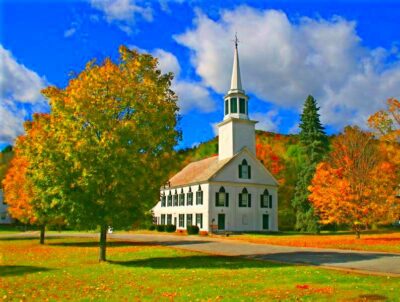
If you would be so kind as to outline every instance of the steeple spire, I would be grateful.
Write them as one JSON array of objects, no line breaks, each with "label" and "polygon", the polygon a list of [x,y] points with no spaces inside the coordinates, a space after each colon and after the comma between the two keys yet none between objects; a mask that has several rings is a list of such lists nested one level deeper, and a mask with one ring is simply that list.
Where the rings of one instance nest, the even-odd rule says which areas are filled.
[{"label": "steeple spire", "polygon": [[235,34],[235,38],[234,42],[235,44],[234,57],[232,75],[231,81],[230,92],[237,91],[243,91],[242,87],[240,69],[238,51],[238,45],[239,41],[237,37],[237,34]]}]

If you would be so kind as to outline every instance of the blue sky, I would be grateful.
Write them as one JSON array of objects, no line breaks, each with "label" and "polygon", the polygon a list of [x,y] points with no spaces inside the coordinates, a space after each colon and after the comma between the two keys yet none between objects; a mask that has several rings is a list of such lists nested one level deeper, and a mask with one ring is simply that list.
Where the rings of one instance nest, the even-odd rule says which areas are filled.
[{"label": "blue sky", "polygon": [[258,128],[283,133],[296,133],[301,106],[308,94],[314,94],[321,107],[321,118],[329,133],[339,132],[345,125],[355,124],[365,127],[365,121],[371,113],[382,108],[387,97],[400,97],[400,1],[277,1],[147,1],[121,0],[109,1],[90,0],[86,1],[0,1],[1,16],[0,49],[1,54],[0,77],[0,148],[12,142],[15,137],[23,132],[22,123],[36,111],[48,111],[48,105],[39,93],[40,89],[50,84],[65,87],[72,72],[81,72],[86,62],[94,58],[101,60],[107,57],[118,58],[118,46],[122,44],[149,52],[158,57],[162,71],[173,71],[176,75],[173,86],[179,97],[182,118],[179,126],[184,133],[180,147],[188,147],[215,137],[215,124],[222,119],[223,96],[229,87],[233,50],[232,36],[237,32],[240,40],[239,50],[243,85],[250,98],[250,117],[260,121]]}]

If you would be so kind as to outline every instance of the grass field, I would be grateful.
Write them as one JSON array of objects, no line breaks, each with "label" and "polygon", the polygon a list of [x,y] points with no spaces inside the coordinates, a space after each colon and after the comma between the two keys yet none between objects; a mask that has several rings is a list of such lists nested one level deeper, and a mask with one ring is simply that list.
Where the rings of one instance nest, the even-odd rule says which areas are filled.
[{"label": "grass field", "polygon": [[327,248],[333,248],[351,250],[356,250],[380,252],[400,253],[400,231],[381,231],[379,232],[367,232],[362,234],[360,239],[356,239],[353,233],[346,232],[330,233],[325,233],[318,235],[311,235],[295,233],[261,234],[235,234],[231,236],[225,239],[240,240],[248,242],[264,244],[270,244],[288,246]]},{"label": "grass field", "polygon": [[360,275],[308,266],[299,266],[273,263],[230,257],[217,257],[165,247],[125,242],[112,242],[108,250],[109,262],[98,264],[97,259],[97,243],[91,239],[65,238],[49,239],[46,246],[40,246],[35,239],[2,239],[0,241],[0,300],[9,301],[58,301],[62,300],[107,301],[153,301],[157,300],[166,301],[301,301],[399,301],[400,278]]}]

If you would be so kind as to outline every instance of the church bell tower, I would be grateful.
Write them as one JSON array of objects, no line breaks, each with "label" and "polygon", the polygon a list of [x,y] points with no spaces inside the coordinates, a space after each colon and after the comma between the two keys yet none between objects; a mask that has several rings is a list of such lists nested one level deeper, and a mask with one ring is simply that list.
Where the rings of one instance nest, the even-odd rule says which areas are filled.
[{"label": "church bell tower", "polygon": [[218,124],[219,142],[219,160],[232,157],[246,146],[254,155],[255,153],[255,125],[257,122],[249,119],[248,112],[248,102],[249,98],[245,93],[242,87],[238,50],[238,40],[235,36],[235,44],[233,65],[231,81],[231,86],[224,98],[224,118],[222,122]]}]

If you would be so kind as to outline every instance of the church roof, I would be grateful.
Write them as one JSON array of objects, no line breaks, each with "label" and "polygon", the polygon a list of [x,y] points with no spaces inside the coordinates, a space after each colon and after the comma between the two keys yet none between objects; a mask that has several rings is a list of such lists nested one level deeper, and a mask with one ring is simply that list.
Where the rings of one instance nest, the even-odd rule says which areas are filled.
[{"label": "church roof", "polygon": [[176,174],[169,180],[170,187],[174,187],[207,181],[213,176],[233,158],[227,158],[223,160],[218,160],[218,155],[215,156],[209,157],[189,164]]}]

